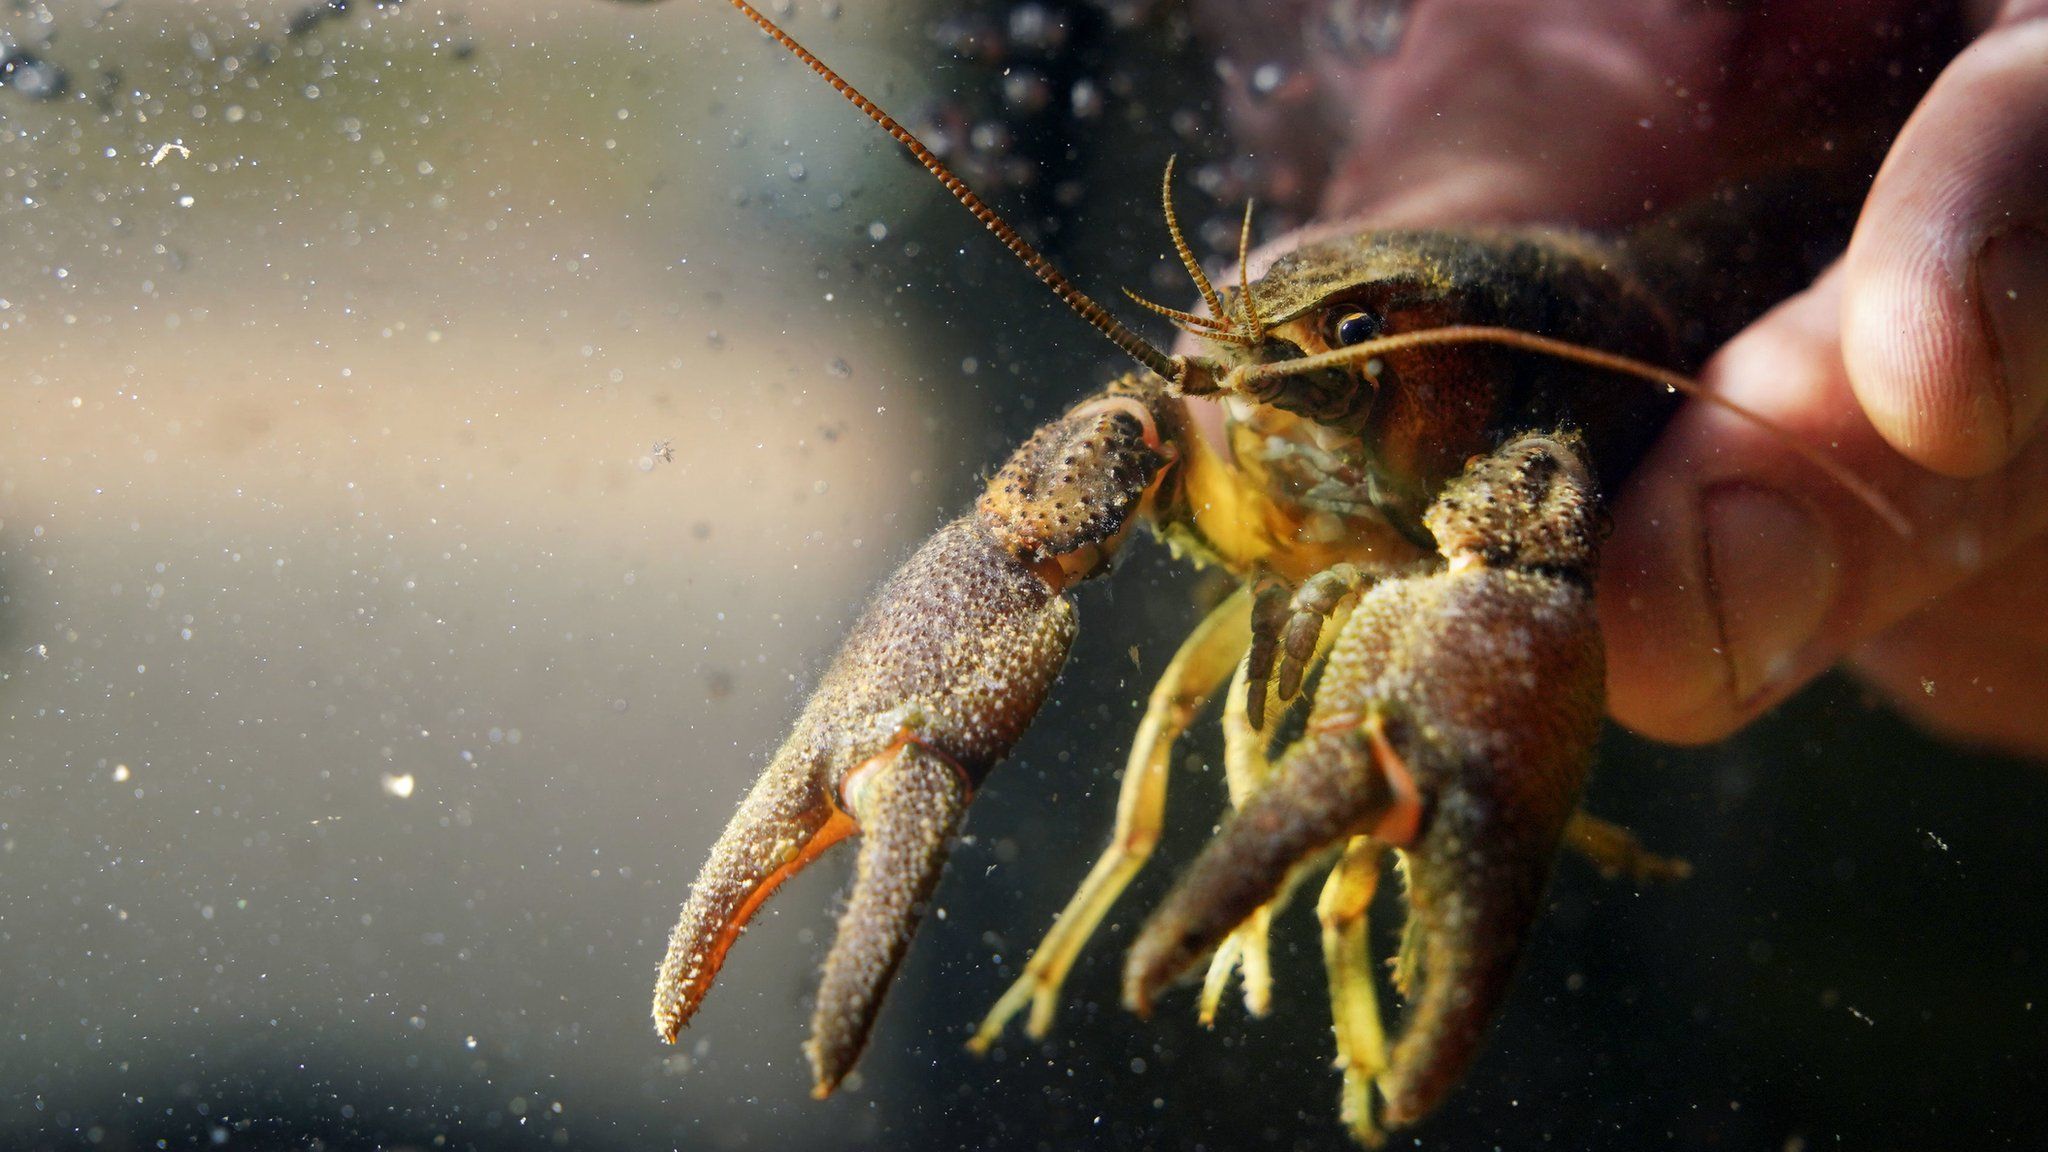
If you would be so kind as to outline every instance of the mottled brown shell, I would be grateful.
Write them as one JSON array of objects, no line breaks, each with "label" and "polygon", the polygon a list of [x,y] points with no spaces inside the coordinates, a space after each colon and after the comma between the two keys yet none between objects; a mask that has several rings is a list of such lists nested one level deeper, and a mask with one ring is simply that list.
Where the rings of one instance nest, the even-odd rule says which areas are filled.
[{"label": "mottled brown shell", "polygon": [[994,537],[1019,556],[1037,560],[1077,553],[1085,548],[1106,543],[1124,531],[1166,458],[1148,440],[1146,422],[1132,406],[1089,404],[1076,409],[1057,422],[1042,427],[1005,464],[976,504],[979,521]]},{"label": "mottled brown shell", "polygon": [[1526,438],[1449,484],[1424,519],[1442,553],[1454,561],[1467,556],[1492,567],[1533,569],[1572,574],[1588,580],[1605,518],[1582,461],[1583,445],[1575,434]]},{"label": "mottled brown shell", "polygon": [[[1075,626],[1073,607],[1005,550],[974,518],[965,517],[942,528],[881,590],[830,668],[778,759],[793,754],[829,774],[836,789],[847,771],[889,746],[902,728],[953,761],[976,783],[1009,749],[1037,711],[1063,663]],[[848,727],[848,717],[866,719],[865,727]]]}]

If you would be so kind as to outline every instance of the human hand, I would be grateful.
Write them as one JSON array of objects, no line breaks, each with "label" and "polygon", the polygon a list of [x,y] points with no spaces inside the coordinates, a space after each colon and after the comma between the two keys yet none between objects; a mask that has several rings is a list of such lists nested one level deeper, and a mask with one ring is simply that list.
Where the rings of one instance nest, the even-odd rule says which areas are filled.
[{"label": "human hand", "polygon": [[[1741,332],[1704,369],[1703,383],[1825,450],[1888,494],[1914,525],[1905,538],[1767,433],[1705,404],[1685,408],[1620,495],[1600,588],[1615,718],[1653,737],[1686,742],[1718,739],[1765,711],[1822,670],[1846,660],[1924,723],[1958,738],[2048,755],[2048,438],[2034,434],[2048,400],[2048,0],[1930,14],[1914,3],[1797,0],[1754,14],[1716,6],[1445,0],[1416,5],[1397,52],[1377,60],[1324,52],[1304,62],[1335,153],[1317,216],[1398,225],[1543,220],[1621,229],[1785,144],[1823,146],[1845,121],[1912,80],[1915,53],[1931,50],[1939,78],[1921,98],[1877,177],[1848,252],[1812,286]],[[1943,61],[1942,19],[1969,44]]]}]

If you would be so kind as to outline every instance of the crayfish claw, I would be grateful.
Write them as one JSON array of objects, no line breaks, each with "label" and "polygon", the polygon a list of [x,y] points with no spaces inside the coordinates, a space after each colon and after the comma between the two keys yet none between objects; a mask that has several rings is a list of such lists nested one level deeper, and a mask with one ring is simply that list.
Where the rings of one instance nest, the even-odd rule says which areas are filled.
[{"label": "crayfish claw", "polygon": [[1135,1013],[1148,1016],[1157,993],[1188,970],[1283,889],[1295,867],[1321,851],[1375,826],[1398,802],[1396,791],[1375,762],[1371,744],[1357,731],[1312,733],[1288,751],[1271,783],[1247,799],[1193,863],[1141,931],[1128,956],[1124,976],[1124,1003]]},{"label": "crayfish claw", "polygon": [[925,903],[938,881],[953,836],[972,795],[963,772],[945,756],[907,739],[890,758],[849,779],[847,792],[862,832],[853,888],[825,964],[806,1050],[813,1072],[813,1095],[821,1099],[831,1093],[854,1065],[866,1043],[886,991],[922,918]]},{"label": "crayfish claw", "polygon": [[[1604,663],[1591,590],[1599,530],[1590,470],[1576,436],[1521,437],[1471,466],[1434,504],[1425,520],[1451,565],[1444,573],[1374,592],[1356,615],[1384,611],[1428,623],[1426,631],[1378,647],[1377,693],[1423,702],[1412,726],[1387,733],[1412,769],[1427,810],[1412,841],[1400,842],[1407,867],[1409,921],[1398,971],[1413,997],[1402,1033],[1378,1082],[1387,1127],[1410,1125],[1430,1113],[1464,1074],[1506,996],[1586,774],[1603,711]],[[1352,684],[1351,655],[1341,641],[1327,676]]]},{"label": "crayfish claw", "polygon": [[673,929],[657,981],[653,1010],[657,1034],[671,1044],[700,1006],[731,947],[757,909],[777,887],[828,848],[855,832],[855,822],[837,807],[815,766],[786,746],[756,784],[716,844]]},{"label": "crayfish claw", "polygon": [[[1590,472],[1576,436],[1523,436],[1473,463],[1431,507],[1426,521],[1446,561],[1436,571],[1382,580],[1358,599],[1330,647],[1305,732],[1280,758],[1272,779],[1242,803],[1137,936],[1124,970],[1124,1002],[1144,1015],[1159,992],[1283,893],[1292,878],[1336,846],[1347,850],[1319,903],[1344,1080],[1345,1119],[1362,1144],[1426,1116],[1462,1076],[1506,994],[1579,793],[1601,721],[1604,667],[1591,590],[1599,530]],[[1365,958],[1365,915],[1383,851],[1397,848],[1406,875],[1409,915],[1394,983],[1413,999],[1398,1040],[1387,1050]],[[1623,832],[1582,822],[1579,837],[1600,858],[1641,870],[1652,859]],[[1357,585],[1334,570],[1292,598],[1322,632],[1318,601],[1339,609]],[[1302,666],[1317,658],[1319,645],[1305,624],[1299,629]],[[1245,695],[1249,707],[1265,696],[1260,684]]]},{"label": "crayfish claw", "polygon": [[857,831],[863,838],[853,893],[828,957],[808,1047],[817,1095],[829,1094],[855,1063],[945,860],[946,848],[976,784],[1011,747],[1043,702],[1065,658],[1074,630],[1073,606],[1042,573],[1013,554],[972,516],[943,527],[889,580],[853,631],[776,756],[718,842],[684,906],[655,989],[654,1016],[658,1034],[672,1042],[702,1001],[734,939],[773,889],[833,844]]}]

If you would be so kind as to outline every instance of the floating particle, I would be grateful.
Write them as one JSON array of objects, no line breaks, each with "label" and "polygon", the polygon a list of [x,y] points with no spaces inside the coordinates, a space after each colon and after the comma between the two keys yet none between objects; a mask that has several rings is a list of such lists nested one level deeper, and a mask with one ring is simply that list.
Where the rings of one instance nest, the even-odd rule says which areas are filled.
[{"label": "floating particle", "polygon": [[53,100],[63,95],[69,88],[68,74],[60,67],[22,49],[9,46],[0,48],[0,86],[10,87],[28,99],[40,101]]}]

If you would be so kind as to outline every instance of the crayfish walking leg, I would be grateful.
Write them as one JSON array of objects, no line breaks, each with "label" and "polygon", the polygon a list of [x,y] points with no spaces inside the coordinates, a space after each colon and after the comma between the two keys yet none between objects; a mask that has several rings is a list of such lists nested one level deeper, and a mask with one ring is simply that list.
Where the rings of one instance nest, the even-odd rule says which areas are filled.
[{"label": "crayfish walking leg", "polygon": [[[1265,684],[1254,682],[1254,662],[1264,637],[1279,640],[1287,634],[1286,623],[1295,617],[1291,604],[1312,586],[1330,586],[1328,576],[1313,578],[1300,590],[1276,589],[1269,615],[1263,621],[1255,611],[1251,650],[1241,664],[1226,696],[1222,718],[1227,785],[1232,805],[1240,808],[1271,779],[1275,767],[1267,756],[1273,740],[1272,727],[1254,727],[1252,708],[1258,708],[1263,721],[1268,696]],[[1289,901],[1291,883],[1302,878],[1298,870],[1291,882],[1230,934],[1212,956],[1198,1003],[1198,1017],[1205,1026],[1213,1025],[1228,980],[1234,971],[1241,973],[1244,1006],[1250,1015],[1263,1018],[1270,1010],[1272,990],[1269,939],[1272,916]],[[1337,630],[1324,630],[1321,637],[1310,635],[1302,652],[1280,658],[1296,662],[1296,687],[1302,670],[1321,663]],[[1317,624],[1328,618],[1339,624],[1350,615],[1342,596],[1332,596],[1318,609]],[[1338,579],[1350,579],[1357,572],[1347,563]]]},{"label": "crayfish walking leg", "polygon": [[1249,641],[1249,595],[1241,589],[1212,611],[1182,645],[1154,687],[1125,768],[1111,842],[1031,956],[1024,971],[986,1016],[968,1046],[984,1054],[1014,1015],[1028,1006],[1027,1033],[1042,1038],[1050,1030],[1062,987],[1085,944],[1157,844],[1163,826],[1173,745],[1239,659]]}]

